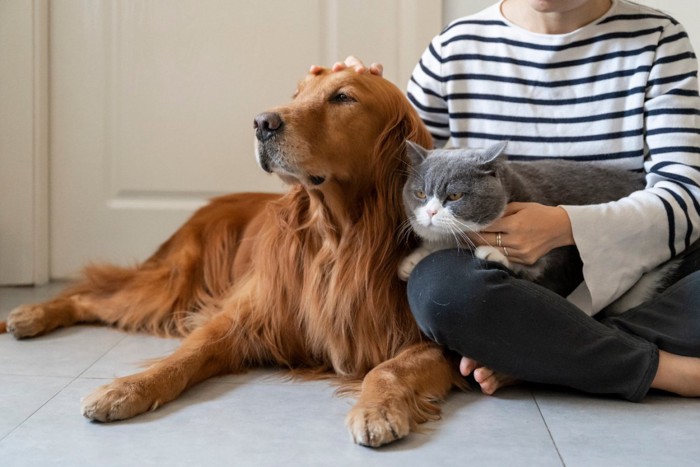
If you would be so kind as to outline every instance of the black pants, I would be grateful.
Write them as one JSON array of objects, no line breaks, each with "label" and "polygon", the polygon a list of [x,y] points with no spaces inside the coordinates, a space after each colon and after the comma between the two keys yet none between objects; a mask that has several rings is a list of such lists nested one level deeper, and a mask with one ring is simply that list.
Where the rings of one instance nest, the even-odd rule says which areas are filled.
[{"label": "black pants", "polygon": [[496,371],[530,382],[562,385],[592,393],[617,395],[632,401],[639,401],[646,395],[658,368],[658,348],[681,355],[700,356],[700,275],[697,255],[685,262],[686,275],[656,298],[616,317],[590,317],[562,297],[540,286],[512,276],[508,270],[497,264],[474,259],[471,253],[445,250],[432,254],[418,264],[409,279],[408,293],[411,309],[423,332],[433,340]]}]

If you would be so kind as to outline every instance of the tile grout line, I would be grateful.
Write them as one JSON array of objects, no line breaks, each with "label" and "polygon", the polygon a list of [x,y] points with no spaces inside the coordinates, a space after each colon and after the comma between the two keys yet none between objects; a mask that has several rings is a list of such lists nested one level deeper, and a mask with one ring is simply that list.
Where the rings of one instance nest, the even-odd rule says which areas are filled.
[{"label": "tile grout line", "polygon": [[75,377],[73,381],[75,381],[80,378],[100,360],[125,340],[129,336],[126,334],[109,348],[107,349],[100,355],[90,364],[79,374]]},{"label": "tile grout line", "polygon": [[551,431],[543,414],[534,392],[530,391],[531,395],[539,413],[542,420],[552,443],[562,466],[566,467],[566,463],[564,461],[556,443],[551,432]]},{"label": "tile grout line", "polygon": [[[0,444],[38,412],[40,410],[60,394],[65,389],[76,381],[97,362],[124,340],[128,336],[124,336],[113,345],[107,349],[100,355],[81,372],[77,376],[71,377],[62,376],[70,379],[67,383],[57,391],[48,399],[26,417],[5,435],[0,438]],[[60,377],[58,376],[38,375],[44,377]],[[18,375],[22,377],[27,375]]]},{"label": "tile grout line", "polygon": [[19,428],[28,420],[36,414],[40,410],[46,405],[50,402],[67,387],[74,382],[74,379],[70,380],[62,387],[57,391],[48,399],[37,408],[33,411],[12,429],[4,436],[0,440],[0,444]]}]

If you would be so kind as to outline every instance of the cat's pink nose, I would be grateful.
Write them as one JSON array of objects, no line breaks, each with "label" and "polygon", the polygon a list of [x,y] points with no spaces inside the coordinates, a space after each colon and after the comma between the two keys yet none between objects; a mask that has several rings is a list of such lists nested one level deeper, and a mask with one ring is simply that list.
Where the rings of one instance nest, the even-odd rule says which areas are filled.
[{"label": "cat's pink nose", "polygon": [[430,218],[434,217],[437,213],[437,210],[429,209],[425,210]]}]

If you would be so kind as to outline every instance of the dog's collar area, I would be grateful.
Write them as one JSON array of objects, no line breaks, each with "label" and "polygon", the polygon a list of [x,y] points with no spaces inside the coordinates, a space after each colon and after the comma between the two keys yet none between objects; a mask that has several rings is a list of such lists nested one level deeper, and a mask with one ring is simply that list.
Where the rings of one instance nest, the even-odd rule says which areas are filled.
[{"label": "dog's collar area", "polygon": [[321,185],[325,180],[325,177],[319,176],[315,176],[313,175],[309,177],[310,182],[315,186]]}]

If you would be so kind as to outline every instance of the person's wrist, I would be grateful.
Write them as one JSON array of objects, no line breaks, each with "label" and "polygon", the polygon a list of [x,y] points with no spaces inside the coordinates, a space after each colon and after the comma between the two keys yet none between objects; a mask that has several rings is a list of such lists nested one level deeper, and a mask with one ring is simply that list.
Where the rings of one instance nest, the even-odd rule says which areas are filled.
[{"label": "person's wrist", "polygon": [[558,225],[557,231],[559,232],[558,239],[558,246],[566,246],[575,245],[575,240],[573,236],[573,233],[570,219],[566,210],[560,206],[556,206],[557,227]]}]

